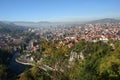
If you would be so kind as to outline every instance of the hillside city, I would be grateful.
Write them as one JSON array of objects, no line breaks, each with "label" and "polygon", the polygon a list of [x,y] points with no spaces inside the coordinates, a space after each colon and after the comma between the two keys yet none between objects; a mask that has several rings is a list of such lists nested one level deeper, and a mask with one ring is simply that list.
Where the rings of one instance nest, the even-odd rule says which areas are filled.
[{"label": "hillside city", "polygon": [[16,33],[18,34],[10,33],[0,33],[0,48],[3,49],[7,49],[11,51],[12,50],[20,49],[21,48],[20,44],[25,45],[26,51],[35,52],[39,50],[40,48],[40,40],[44,39],[45,40],[48,42],[52,41],[53,42],[58,42],[55,45],[56,48],[58,48],[60,44],[62,44],[69,47],[70,48],[72,47],[81,40],[84,39],[86,41],[91,42],[95,42],[99,41],[108,42],[110,39],[115,40],[120,40],[120,23],[106,23],[102,24],[99,23],[95,24],[85,24],[74,26],[69,26],[67,27],[60,25],[61,27],[51,27],[47,29],[33,28],[29,28],[29,27],[21,32]]}]

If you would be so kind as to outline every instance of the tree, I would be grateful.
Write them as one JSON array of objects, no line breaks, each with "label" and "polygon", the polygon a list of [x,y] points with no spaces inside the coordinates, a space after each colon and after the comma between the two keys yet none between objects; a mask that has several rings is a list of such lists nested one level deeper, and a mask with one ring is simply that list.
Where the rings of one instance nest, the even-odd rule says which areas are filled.
[{"label": "tree", "polygon": [[32,78],[31,74],[29,70],[25,72],[20,76],[19,80],[33,80],[33,76]]},{"label": "tree", "polygon": [[100,64],[98,68],[99,76],[100,74],[101,78],[105,78],[102,80],[107,80],[105,79],[110,80],[119,80],[120,78],[120,59],[119,55],[120,57],[119,51],[120,53],[119,48],[120,47],[116,48],[114,52],[113,51],[110,55],[106,55],[103,59],[102,57]]},{"label": "tree", "polygon": [[7,67],[4,65],[0,64],[0,80],[6,79],[7,77]]},{"label": "tree", "polygon": [[31,68],[30,70],[28,70],[25,72],[20,76],[19,80],[51,80],[51,79],[46,72],[45,72],[41,69],[37,67],[35,67]]}]

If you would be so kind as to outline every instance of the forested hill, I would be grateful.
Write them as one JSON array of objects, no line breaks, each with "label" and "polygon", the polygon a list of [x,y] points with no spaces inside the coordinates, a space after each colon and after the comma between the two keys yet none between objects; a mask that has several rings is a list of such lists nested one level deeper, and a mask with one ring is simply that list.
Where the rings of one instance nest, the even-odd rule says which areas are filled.
[{"label": "forested hill", "polygon": [[11,32],[20,31],[25,29],[26,28],[22,26],[18,26],[12,23],[8,22],[9,23],[0,21],[0,33],[10,33]]}]

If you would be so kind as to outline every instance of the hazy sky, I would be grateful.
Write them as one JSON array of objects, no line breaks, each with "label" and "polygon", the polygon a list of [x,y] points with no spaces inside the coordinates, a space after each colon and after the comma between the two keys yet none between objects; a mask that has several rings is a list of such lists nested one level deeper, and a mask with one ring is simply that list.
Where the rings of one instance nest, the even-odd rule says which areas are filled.
[{"label": "hazy sky", "polygon": [[108,18],[112,17],[115,18],[119,17],[120,19],[120,0],[0,0],[0,20],[20,21],[81,21],[95,19],[104,18]]}]

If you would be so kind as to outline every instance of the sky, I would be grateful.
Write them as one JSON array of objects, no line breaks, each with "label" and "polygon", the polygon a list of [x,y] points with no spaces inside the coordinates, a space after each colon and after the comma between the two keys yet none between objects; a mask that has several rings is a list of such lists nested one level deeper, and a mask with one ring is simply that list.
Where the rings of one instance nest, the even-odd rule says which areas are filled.
[{"label": "sky", "polygon": [[0,20],[13,21],[47,21],[54,21],[52,22],[59,21],[84,21],[96,19],[109,18],[120,18],[120,0],[0,0]]}]

